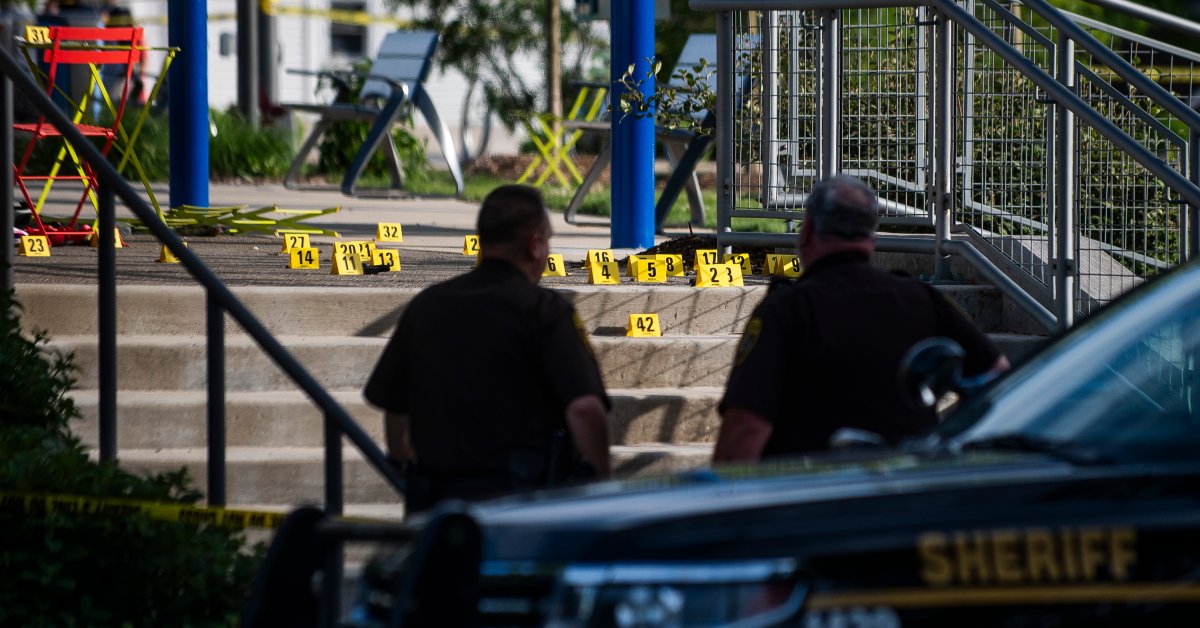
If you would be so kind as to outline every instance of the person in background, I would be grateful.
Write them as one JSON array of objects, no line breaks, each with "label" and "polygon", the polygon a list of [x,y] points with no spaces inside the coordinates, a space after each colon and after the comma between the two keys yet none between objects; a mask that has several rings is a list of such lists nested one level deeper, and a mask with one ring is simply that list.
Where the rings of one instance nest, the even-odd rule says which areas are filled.
[{"label": "person in background", "polygon": [[610,477],[607,414],[610,404],[587,336],[571,303],[553,291],[537,286],[546,266],[551,229],[541,193],[529,186],[509,185],[496,188],[484,200],[477,219],[481,261],[474,271],[423,290],[405,309],[394,334],[380,358],[363,392],[367,401],[384,410],[386,439],[391,460],[402,468],[406,479],[406,511],[420,512],[447,498],[474,500],[548,486],[589,474],[577,470],[585,461],[595,479]]},{"label": "person in background", "polygon": [[805,203],[806,215],[798,235],[799,252],[805,271],[798,281],[768,293],[746,325],[719,409],[723,419],[714,453],[714,463],[743,462],[824,450],[837,430],[848,428],[874,433],[890,444],[930,429],[937,421],[935,409],[916,409],[906,402],[896,380],[903,355],[917,342],[937,335],[952,338],[966,349],[965,375],[1005,370],[1009,363],[990,340],[935,288],[909,277],[897,275],[871,266],[879,208],[876,194],[868,185],[851,176],[835,176],[815,184]]}]

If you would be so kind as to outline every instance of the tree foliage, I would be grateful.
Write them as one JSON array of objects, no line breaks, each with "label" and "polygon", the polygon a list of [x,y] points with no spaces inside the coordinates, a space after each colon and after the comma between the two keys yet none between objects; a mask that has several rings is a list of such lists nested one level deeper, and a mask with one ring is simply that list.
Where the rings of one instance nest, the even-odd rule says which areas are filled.
[{"label": "tree foliage", "polygon": [[[463,73],[469,81],[478,81],[484,86],[485,98],[507,128],[513,128],[520,118],[530,112],[541,112],[544,107],[544,71],[529,72],[518,67],[516,61],[521,57],[545,58],[548,39],[545,29],[547,0],[389,0],[392,6],[413,10],[413,26],[441,33],[437,62],[441,69],[455,69]],[[563,11],[560,35],[564,51],[563,66],[564,82],[585,78],[597,48],[604,43],[591,25],[579,22],[571,11]]]}]

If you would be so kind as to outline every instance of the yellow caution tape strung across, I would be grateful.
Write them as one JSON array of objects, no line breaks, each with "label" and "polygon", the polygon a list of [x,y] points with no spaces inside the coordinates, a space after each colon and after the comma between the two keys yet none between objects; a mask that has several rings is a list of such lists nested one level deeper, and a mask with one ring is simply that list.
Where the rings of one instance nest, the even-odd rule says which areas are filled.
[{"label": "yellow caution tape strung across", "polygon": [[[282,5],[272,0],[261,0],[260,5],[262,13],[273,16],[297,16],[329,19],[333,23],[367,26],[376,24],[392,26],[398,28],[411,28],[412,24],[410,20],[401,19],[390,15],[373,14],[362,11],[324,9],[296,6]],[[228,21],[237,20],[237,13],[211,13],[206,16],[208,22]],[[163,14],[140,20],[144,24],[167,24],[168,16]]]},{"label": "yellow caution tape strung across", "polygon": [[214,525],[235,528],[263,528],[272,529],[278,527],[285,517],[285,513],[198,506],[168,502],[160,502],[113,498],[99,498],[63,495],[0,492],[0,511],[44,514],[54,512],[93,517],[124,517],[142,514],[154,519],[164,521]]}]

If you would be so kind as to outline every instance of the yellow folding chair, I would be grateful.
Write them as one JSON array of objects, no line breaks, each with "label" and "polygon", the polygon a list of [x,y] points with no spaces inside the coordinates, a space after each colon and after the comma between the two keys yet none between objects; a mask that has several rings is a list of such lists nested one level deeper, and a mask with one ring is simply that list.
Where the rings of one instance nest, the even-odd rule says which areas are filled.
[{"label": "yellow folding chair", "polygon": [[[533,116],[521,122],[538,153],[516,182],[525,184],[541,168],[541,173],[531,183],[536,187],[541,187],[552,174],[562,187],[582,184],[584,178],[568,155],[585,132],[579,125],[595,122],[607,109],[608,83],[576,83],[579,90],[571,107],[561,125],[556,125],[554,118],[548,114]],[[571,178],[573,183],[566,178],[568,174]],[[556,126],[562,130],[556,132]]]}]

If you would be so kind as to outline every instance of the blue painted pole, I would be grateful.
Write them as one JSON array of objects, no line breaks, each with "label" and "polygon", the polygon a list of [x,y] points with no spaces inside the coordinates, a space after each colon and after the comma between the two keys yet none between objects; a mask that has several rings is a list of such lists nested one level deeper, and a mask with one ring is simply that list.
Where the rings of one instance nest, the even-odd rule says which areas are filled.
[{"label": "blue painted pole", "polygon": [[631,64],[635,64],[634,79],[645,79],[640,89],[649,97],[655,89],[654,81],[646,79],[654,53],[654,2],[646,0],[612,0],[611,25],[612,52],[611,57],[612,102],[611,221],[611,244],[613,248],[647,248],[654,245],[654,159],[655,123],[653,118],[622,117],[620,113],[620,95],[624,88],[617,83]]},{"label": "blue painted pole", "polygon": [[169,45],[180,49],[170,71],[168,87],[169,109],[169,159],[170,207],[189,205],[205,207],[209,205],[209,144],[207,52],[207,19],[206,0],[168,0],[168,33]]}]

